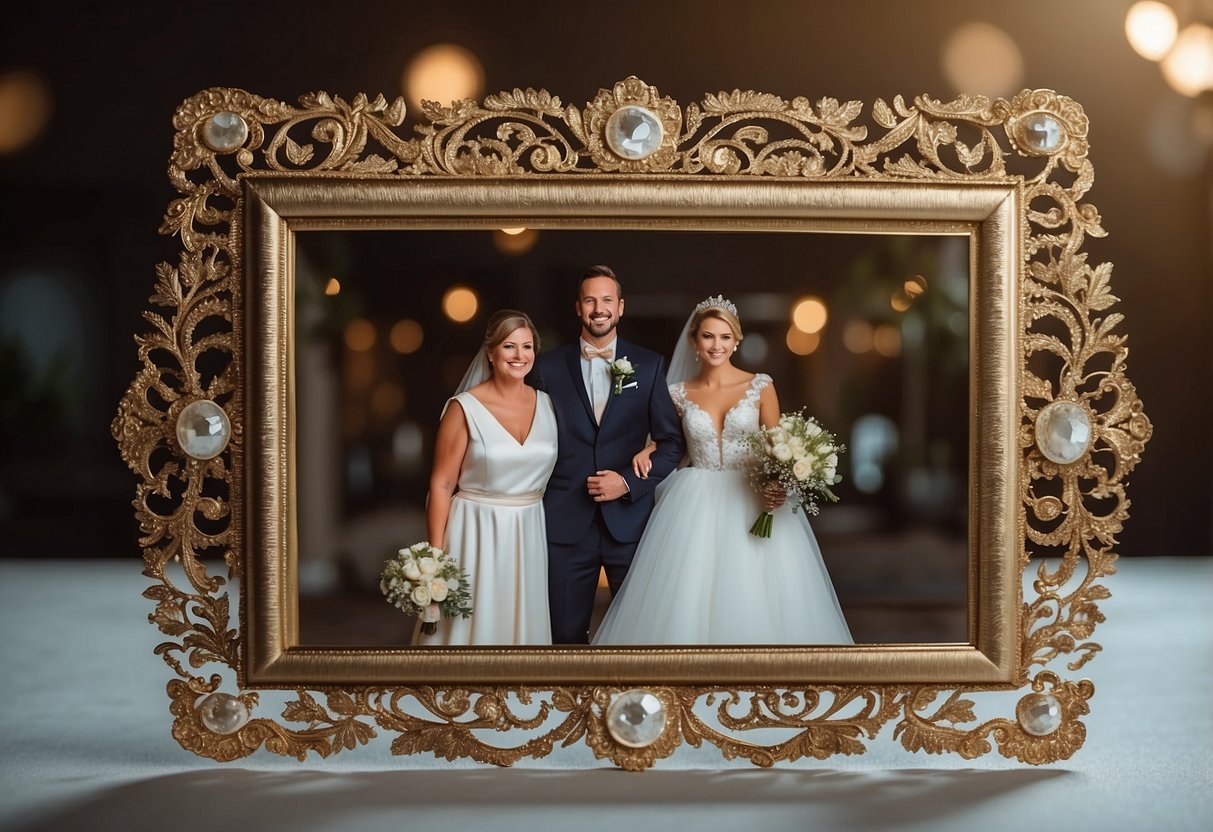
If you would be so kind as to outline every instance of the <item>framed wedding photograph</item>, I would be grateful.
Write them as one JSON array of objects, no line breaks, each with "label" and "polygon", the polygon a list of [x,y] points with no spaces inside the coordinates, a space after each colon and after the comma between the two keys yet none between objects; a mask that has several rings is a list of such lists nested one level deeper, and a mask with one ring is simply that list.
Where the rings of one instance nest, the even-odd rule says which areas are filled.
[{"label": "framed wedding photograph", "polygon": [[[1085,197],[1093,182],[1085,116],[1077,103],[1049,90],[1026,90],[1010,100],[975,97],[854,102],[723,91],[682,105],[632,76],[579,107],[534,88],[423,108],[423,121],[405,137],[403,101],[310,94],[294,106],[234,89],[207,89],[178,108],[170,178],[178,192],[161,231],[181,238],[181,262],[161,265],[139,350],[144,366],[122,402],[112,432],[139,482],[136,501],[154,622],[164,632],[174,736],[189,750],[222,761],[263,748],[301,758],[357,748],[384,733],[394,750],[505,765],[580,742],[622,768],[646,769],[684,742],[762,764],[863,752],[865,740],[890,729],[907,750],[975,757],[991,750],[1033,765],[1068,758],[1082,745],[1093,686],[1075,673],[1101,649],[1091,640],[1114,561],[1114,536],[1128,514],[1123,487],[1153,429],[1124,371],[1127,353],[1106,265],[1088,262],[1083,239],[1105,233]],[[784,510],[770,534],[818,543],[827,588],[806,600],[834,599],[850,635],[776,644],[745,637],[708,644],[637,638],[625,644],[414,646],[413,621],[383,600],[382,561],[426,535],[426,499],[440,418],[497,309],[522,309],[534,323],[538,367],[578,344],[580,278],[592,264],[609,264],[618,278],[619,336],[669,360],[691,311],[715,303],[741,320],[734,365],[774,384],[783,413],[804,409],[844,443],[835,502],[807,520]],[[1014,712],[978,718],[983,691],[1023,691]],[[740,586],[759,570],[729,552],[705,551],[702,561],[728,563]],[[798,565],[769,596],[796,608]],[[660,521],[688,534],[698,521],[687,506]],[[590,636],[612,601],[604,583],[596,594]],[[278,715],[260,700],[290,691]],[[727,426],[713,428],[724,463]]]}]

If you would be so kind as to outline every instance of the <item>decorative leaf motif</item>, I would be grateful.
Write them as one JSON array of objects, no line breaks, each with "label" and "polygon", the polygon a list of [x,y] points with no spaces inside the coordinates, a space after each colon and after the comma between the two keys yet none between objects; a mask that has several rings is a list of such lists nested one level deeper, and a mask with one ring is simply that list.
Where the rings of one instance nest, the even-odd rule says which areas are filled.
[{"label": "decorative leaf motif", "polygon": [[788,106],[785,100],[776,95],[735,89],[731,93],[723,92],[704,95],[703,110],[705,114],[720,116],[743,112],[778,112],[786,110]]},{"label": "decorative leaf motif", "polygon": [[285,147],[288,160],[292,163],[301,167],[307,164],[312,158],[314,154],[314,147],[310,144],[300,146],[291,138],[287,136]]},{"label": "decorative leaf motif", "polygon": [[897,124],[897,119],[883,99],[877,99],[873,107],[873,118],[882,128],[891,129]]},{"label": "decorative leaf motif", "polygon": [[850,124],[862,111],[862,102],[854,100],[841,104],[834,98],[823,98],[817,103],[822,122],[827,125],[834,127],[843,127]]},{"label": "decorative leaf motif", "polygon": [[327,713],[307,692],[300,690],[298,694],[298,699],[287,703],[282,715],[284,719],[290,722],[308,723],[313,725],[327,721]]}]

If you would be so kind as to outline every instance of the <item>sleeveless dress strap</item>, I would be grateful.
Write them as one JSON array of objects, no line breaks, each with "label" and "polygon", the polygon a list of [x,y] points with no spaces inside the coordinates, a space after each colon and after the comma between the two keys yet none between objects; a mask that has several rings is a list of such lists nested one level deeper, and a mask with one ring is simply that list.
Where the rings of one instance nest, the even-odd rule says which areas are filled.
[{"label": "sleeveless dress strap", "polygon": [[685,382],[678,382],[668,386],[672,402],[680,417],[683,415],[686,408]]},{"label": "sleeveless dress strap", "polygon": [[746,397],[751,403],[755,403],[759,400],[762,390],[772,383],[772,379],[769,375],[762,373],[757,373],[751,382],[749,388],[746,393]]}]

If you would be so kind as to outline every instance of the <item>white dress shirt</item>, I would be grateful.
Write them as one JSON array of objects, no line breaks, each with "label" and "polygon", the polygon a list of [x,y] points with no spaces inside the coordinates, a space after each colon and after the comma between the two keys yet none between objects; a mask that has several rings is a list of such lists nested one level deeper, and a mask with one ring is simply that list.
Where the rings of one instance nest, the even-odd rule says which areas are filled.
[{"label": "white dress shirt", "polygon": [[[586,358],[582,352],[581,362],[583,379],[587,393],[594,410],[596,421],[600,423],[611,391],[611,379],[609,367],[610,362],[604,358]],[[604,346],[603,349],[611,349],[613,358],[616,350],[617,338]],[[595,348],[581,337],[579,346]]]}]

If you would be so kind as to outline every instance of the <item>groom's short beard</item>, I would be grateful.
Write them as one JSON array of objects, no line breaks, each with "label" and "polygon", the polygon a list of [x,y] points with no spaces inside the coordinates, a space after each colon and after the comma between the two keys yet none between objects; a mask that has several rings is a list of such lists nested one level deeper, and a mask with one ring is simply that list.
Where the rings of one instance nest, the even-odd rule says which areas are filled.
[{"label": "groom's short beard", "polygon": [[601,337],[613,331],[617,326],[619,319],[612,317],[603,322],[598,322],[591,320],[587,328],[591,334],[597,337]]}]

